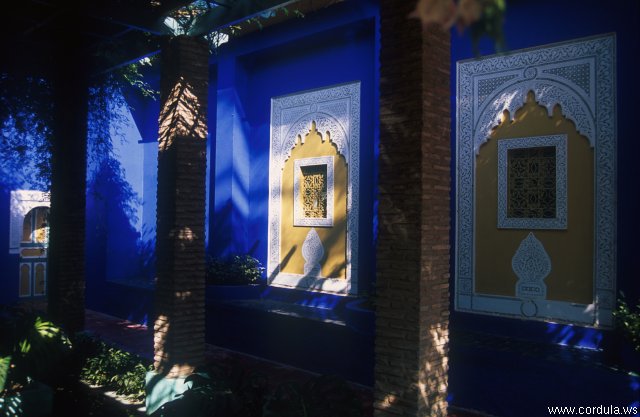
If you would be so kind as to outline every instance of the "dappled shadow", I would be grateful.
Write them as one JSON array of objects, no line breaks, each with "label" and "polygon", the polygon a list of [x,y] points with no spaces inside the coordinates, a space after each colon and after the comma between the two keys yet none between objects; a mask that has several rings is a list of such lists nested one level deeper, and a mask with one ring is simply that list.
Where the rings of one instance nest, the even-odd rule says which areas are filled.
[{"label": "dappled shadow", "polygon": [[208,50],[206,44],[191,38],[179,36],[166,39],[162,52],[161,101],[159,128],[157,215],[157,276],[154,311],[154,365],[155,375],[147,386],[148,391],[153,388],[158,388],[158,382],[162,377],[174,379],[189,375],[204,359],[205,323],[204,298],[205,292],[205,227],[207,110]]}]

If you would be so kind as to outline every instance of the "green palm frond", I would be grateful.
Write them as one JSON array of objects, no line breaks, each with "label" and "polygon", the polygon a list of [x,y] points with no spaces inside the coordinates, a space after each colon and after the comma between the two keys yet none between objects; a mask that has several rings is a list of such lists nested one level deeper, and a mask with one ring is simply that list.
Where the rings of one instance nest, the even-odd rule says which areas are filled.
[{"label": "green palm frond", "polygon": [[2,392],[3,391],[8,378],[8,375],[11,363],[11,356],[9,355],[10,356],[0,357],[0,392]]}]

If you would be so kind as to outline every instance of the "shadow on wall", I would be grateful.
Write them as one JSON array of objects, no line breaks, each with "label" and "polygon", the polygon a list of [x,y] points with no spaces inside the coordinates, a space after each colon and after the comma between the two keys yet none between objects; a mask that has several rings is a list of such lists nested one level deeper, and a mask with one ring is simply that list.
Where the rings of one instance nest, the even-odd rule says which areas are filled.
[{"label": "shadow on wall", "polygon": [[[141,233],[133,226],[138,222],[137,213],[137,208],[141,203],[138,196],[124,177],[123,170],[118,160],[111,156],[107,156],[101,161],[88,185],[88,193],[93,201],[93,213],[88,213],[94,217],[94,228],[91,232],[90,239],[101,239],[105,241],[107,254],[105,274],[107,279],[129,279],[133,278],[143,281],[151,281],[153,277],[154,240],[141,240]],[[144,229],[142,234],[149,234]]]}]

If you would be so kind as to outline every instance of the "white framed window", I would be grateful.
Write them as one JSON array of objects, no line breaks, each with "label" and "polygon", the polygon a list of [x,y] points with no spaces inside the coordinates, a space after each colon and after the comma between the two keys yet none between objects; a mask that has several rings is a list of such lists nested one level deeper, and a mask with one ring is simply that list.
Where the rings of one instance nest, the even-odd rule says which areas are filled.
[{"label": "white framed window", "polygon": [[498,228],[525,229],[567,229],[567,135],[550,135],[498,140]]},{"label": "white framed window", "polygon": [[294,160],[294,226],[321,227],[328,227],[333,226],[334,212],[334,163],[333,156],[318,157],[298,159]]}]

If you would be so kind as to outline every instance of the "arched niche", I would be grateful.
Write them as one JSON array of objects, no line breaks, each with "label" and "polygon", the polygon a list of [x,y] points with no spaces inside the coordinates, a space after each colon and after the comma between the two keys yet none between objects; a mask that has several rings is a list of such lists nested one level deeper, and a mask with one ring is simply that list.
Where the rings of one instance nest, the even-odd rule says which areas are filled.
[{"label": "arched niche", "polygon": [[10,197],[10,220],[9,243],[9,253],[14,254],[18,254],[20,250],[20,244],[22,239],[25,216],[33,209],[37,207],[50,207],[50,194],[46,192],[30,190],[12,190]]},{"label": "arched niche", "polygon": [[[270,165],[269,178],[269,237],[267,271],[269,285],[340,294],[357,294],[359,183],[360,97],[360,82],[345,84],[273,98],[271,109]],[[321,265],[329,255],[324,252],[328,244],[327,239],[334,240],[340,234],[326,232],[331,228],[340,226],[329,214],[321,219],[304,218],[297,214],[294,194],[305,170],[321,169],[327,181],[331,175],[331,192],[338,198],[344,199],[345,213],[341,221],[344,225],[344,253],[340,268],[334,273]],[[288,228],[304,229],[305,238],[293,245],[283,231]],[[341,176],[340,172],[344,172],[342,184],[335,183],[334,173]],[[314,141],[315,145],[305,145],[306,140]],[[315,146],[318,152],[305,152]],[[297,257],[298,261],[291,261],[292,257]]]},{"label": "arched niche", "polygon": [[47,281],[46,269],[47,261],[47,253],[49,234],[49,209],[48,205],[38,205],[24,215],[19,255],[19,297],[23,298],[27,297],[38,297],[46,295]]},{"label": "arched niche", "polygon": [[[615,299],[615,238],[616,222],[615,191],[616,174],[615,97],[615,37],[611,35],[601,36],[461,62],[457,66],[458,100],[457,118],[456,189],[456,264],[455,271],[456,287],[455,308],[460,311],[546,320],[556,320],[587,325],[607,327],[612,325],[612,311]],[[585,138],[593,154],[593,213],[593,265],[591,281],[593,295],[590,302],[542,301],[495,290],[488,290],[477,282],[476,267],[479,253],[477,233],[478,170],[483,168],[479,165],[478,156],[505,115],[510,117],[527,104],[527,97],[535,96],[536,106],[544,108],[550,118],[561,109],[561,117],[575,125],[575,131]],[[545,133],[528,137],[540,144],[562,140],[545,137],[563,133],[552,129]],[[529,232],[535,234],[528,241],[537,241],[535,226],[520,225],[513,228],[523,231],[523,245]],[[495,171],[495,189],[499,187],[499,172]],[[494,224],[499,226],[497,209]],[[564,228],[561,221],[557,229]]]}]

